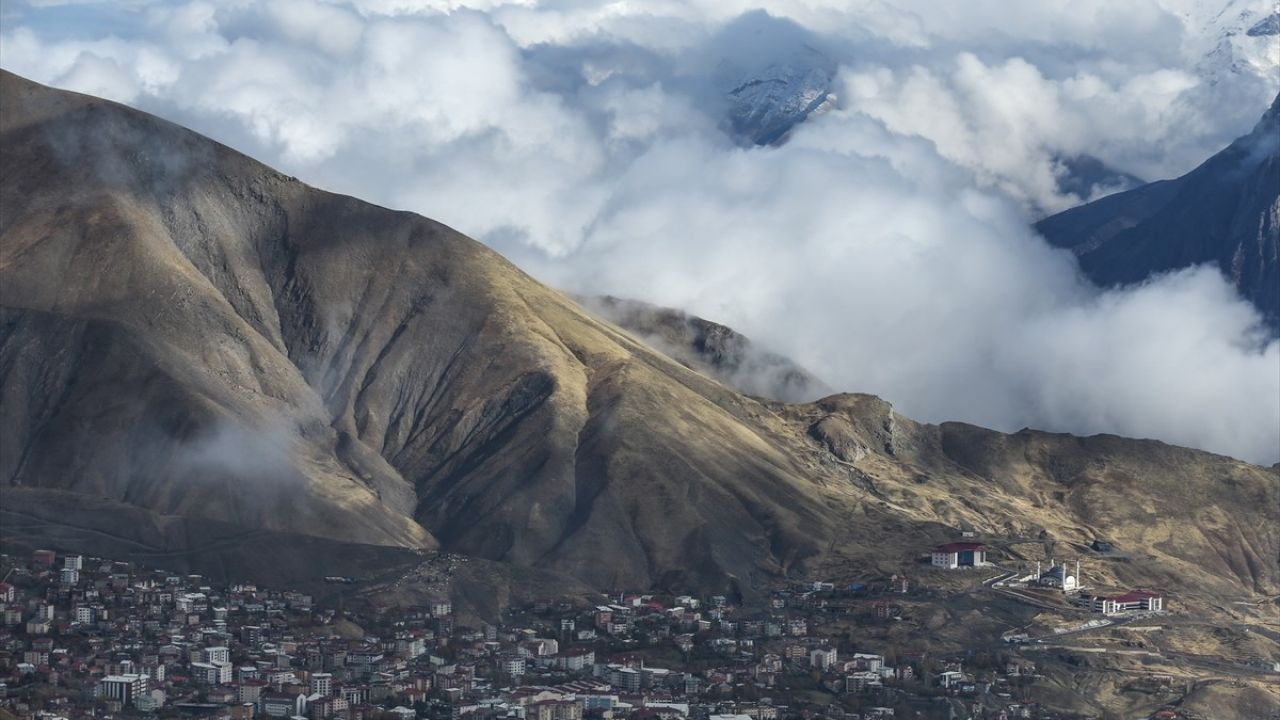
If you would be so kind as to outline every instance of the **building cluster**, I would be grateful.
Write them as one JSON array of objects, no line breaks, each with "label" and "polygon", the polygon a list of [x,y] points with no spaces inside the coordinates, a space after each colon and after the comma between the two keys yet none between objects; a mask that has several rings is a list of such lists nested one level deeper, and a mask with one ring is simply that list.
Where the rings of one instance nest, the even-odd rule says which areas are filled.
[{"label": "building cluster", "polygon": [[[1084,584],[1079,559],[1074,564],[1074,569],[1069,564],[1050,559],[1048,567],[1044,569],[1038,561],[1034,573],[1021,577],[1007,579],[1004,584],[1014,587],[1032,587],[1060,592],[1071,597],[1077,606],[1106,615],[1122,615],[1138,613],[1160,613],[1166,608],[1163,593],[1147,589],[1136,589],[1109,595],[1090,593]],[[936,545],[930,554],[930,563],[933,567],[950,570],[976,568],[993,565],[987,558],[990,548],[980,543],[968,541],[959,541]],[[1096,552],[1110,553],[1115,550],[1110,542],[1096,539],[1091,546]]]},{"label": "building cluster", "polygon": [[27,558],[4,557],[0,602],[5,622],[0,631],[0,707],[23,720],[99,717],[305,718],[309,720],[751,720],[931,717],[944,701],[948,716],[966,718],[1057,717],[1027,699],[1025,687],[1035,667],[1009,664],[989,653],[976,664],[971,653],[951,658],[864,645],[830,627],[833,607],[863,623],[895,623],[904,612],[896,598],[909,592],[910,584],[901,574],[871,586],[811,583],[775,590],[762,609],[746,610],[722,596],[618,594],[591,601],[575,597],[541,601],[508,612],[501,623],[460,624],[448,600],[425,600],[416,607],[340,609],[324,606],[301,592],[242,585],[215,587],[202,578],[40,550]]}]

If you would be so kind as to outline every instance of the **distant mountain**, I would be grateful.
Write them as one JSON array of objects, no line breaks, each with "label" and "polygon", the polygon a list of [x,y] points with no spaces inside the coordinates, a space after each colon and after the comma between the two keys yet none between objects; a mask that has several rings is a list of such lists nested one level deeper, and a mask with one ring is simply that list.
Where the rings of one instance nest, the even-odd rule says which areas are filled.
[{"label": "distant mountain", "polygon": [[1280,95],[1251,132],[1180,178],[1152,183],[1089,203],[1042,220],[1035,226],[1053,245],[1071,249],[1079,258],[1083,270],[1100,285],[1136,283],[1154,274],[1204,263],[1214,263],[1261,312],[1272,329],[1280,332]]},{"label": "distant mountain", "polygon": [[[416,602],[434,592],[468,593],[494,607],[505,593],[625,588],[728,592],[759,603],[782,578],[873,578],[916,569],[921,552],[968,527],[1016,555],[1025,543],[1080,547],[1103,536],[1142,562],[1098,564],[1091,577],[1117,587],[1156,586],[1176,594],[1179,605],[1225,623],[1224,597],[1261,604],[1280,591],[1280,479],[1272,469],[1152,441],[915,423],[872,395],[833,395],[812,403],[782,404],[744,395],[674,361],[533,279],[481,244],[429,219],[314,189],[188,130],[118,104],[49,88],[0,72],[0,489],[0,540],[109,553],[263,582],[358,574],[366,588]],[[733,358],[734,338],[706,325],[710,357]]]},{"label": "distant mountain", "polygon": [[813,48],[801,48],[782,58],[759,65],[746,67],[727,61],[718,69],[717,78],[727,103],[727,119],[734,137],[759,146],[781,142],[793,128],[832,101],[830,92],[836,64]]},{"label": "distant mountain", "polygon": [[1280,80],[1276,73],[1280,68],[1280,48],[1273,37],[1280,32],[1280,11],[1273,0],[1229,0],[1225,2],[1190,2],[1182,12],[1175,12],[1189,28],[1189,40],[1184,50],[1194,61],[1195,72],[1209,86],[1230,82],[1231,75],[1258,82],[1256,87],[1267,87],[1274,93]]},{"label": "distant mountain", "polygon": [[1266,37],[1280,35],[1280,10],[1271,14],[1256,22],[1246,31],[1246,35],[1250,37]]}]

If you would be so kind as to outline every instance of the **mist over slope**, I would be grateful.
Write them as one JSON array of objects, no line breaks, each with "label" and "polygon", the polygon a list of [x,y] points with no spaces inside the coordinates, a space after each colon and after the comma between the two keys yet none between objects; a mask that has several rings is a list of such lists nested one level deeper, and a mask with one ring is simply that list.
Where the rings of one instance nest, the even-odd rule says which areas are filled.
[{"label": "mist over slope", "polygon": [[[244,538],[274,537],[295,562],[320,575],[396,547],[390,565],[410,563],[401,550],[442,550],[498,562],[487,567],[562,573],[591,588],[719,589],[755,599],[779,578],[896,572],[962,525],[1011,542],[1047,538],[1082,545],[1101,535],[1142,556],[1145,562],[1107,567],[1099,581],[1169,588],[1188,606],[1214,612],[1223,597],[1255,598],[1279,591],[1280,477],[1275,470],[1158,442],[1025,431],[1009,435],[964,424],[920,425],[871,395],[834,395],[814,403],[786,405],[749,398],[672,361],[524,274],[491,250],[431,220],[316,190],[183,128],[113,103],[46,88],[4,72],[0,81],[0,318],[0,503],[37,537],[109,536],[112,546],[204,554],[259,568],[263,561],[245,556]],[[207,528],[237,550],[219,554],[183,528]],[[68,508],[61,522],[47,504]]]},{"label": "mist over slope", "polygon": [[831,387],[792,360],[763,348],[729,327],[670,308],[663,308],[637,301],[604,296],[580,298],[584,308],[635,334],[656,349],[684,365],[715,379],[746,394],[782,402],[810,401],[833,392]]}]

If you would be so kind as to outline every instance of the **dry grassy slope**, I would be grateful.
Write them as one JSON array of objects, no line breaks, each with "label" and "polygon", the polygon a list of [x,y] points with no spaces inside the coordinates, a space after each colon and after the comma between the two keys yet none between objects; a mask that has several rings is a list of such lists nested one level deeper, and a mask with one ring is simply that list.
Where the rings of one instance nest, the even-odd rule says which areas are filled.
[{"label": "dry grassy slope", "polygon": [[1221,595],[1277,592],[1277,474],[1220,457],[1141,441],[1022,433],[1010,436],[960,425],[920,426],[869,396],[837,396],[809,405],[765,405],[682,367],[526,276],[490,250],[432,221],[315,190],[184,129],[112,103],[50,89],[0,74],[0,484],[57,488],[160,512],[371,544],[430,547],[573,574],[593,586],[737,587],[749,595],[782,573],[897,570],[962,521],[991,534],[1089,541],[1096,532],[1152,558],[1116,569],[1120,580]]},{"label": "dry grassy slope", "polygon": [[484,247],[432,221],[312,189],[179,127],[115,104],[42,87],[5,73],[0,174],[0,299],[2,303],[0,465],[6,483],[55,487],[117,499],[158,510],[358,541],[449,549],[522,564],[572,569],[600,584],[645,585],[692,571],[701,582],[723,586],[734,575],[774,574],[816,553],[837,516],[766,425],[747,419],[759,406],[651,351],[624,333],[590,318],[568,299],[538,284]]},{"label": "dry grassy slope", "polygon": [[966,525],[992,537],[1054,540],[1060,557],[1078,557],[1094,538],[1107,538],[1132,557],[1130,562],[1085,560],[1094,584],[1158,586],[1195,599],[1197,605],[1220,605],[1239,598],[1280,593],[1280,475],[1275,468],[1264,468],[1225,457],[1151,441],[1101,435],[1084,438],[1029,430],[1006,434],[960,423],[922,425],[895,413],[887,402],[870,396],[842,394],[809,405],[784,407],[779,411],[808,432],[811,441],[845,458],[855,485],[861,483],[900,518],[955,527]]}]

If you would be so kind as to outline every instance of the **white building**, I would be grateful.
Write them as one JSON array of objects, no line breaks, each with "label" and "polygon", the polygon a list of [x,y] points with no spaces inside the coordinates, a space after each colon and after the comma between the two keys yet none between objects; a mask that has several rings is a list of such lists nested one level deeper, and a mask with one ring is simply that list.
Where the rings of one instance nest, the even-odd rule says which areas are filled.
[{"label": "white building", "polygon": [[638,670],[631,668],[619,666],[610,666],[608,669],[608,681],[610,685],[630,692],[638,692],[641,685],[641,674]]},{"label": "white building", "polygon": [[940,673],[937,677],[939,687],[948,688],[958,685],[963,681],[964,675],[958,671],[948,671]]},{"label": "white building", "polygon": [[126,675],[109,675],[102,678],[95,689],[95,696],[104,699],[116,700],[128,705],[133,703],[135,699],[146,693],[149,685],[149,679],[147,675],[133,674]]},{"label": "white building", "polygon": [[311,675],[310,688],[312,693],[325,697],[332,695],[332,674],[328,673],[314,673]]},{"label": "white building", "polygon": [[1163,596],[1158,593],[1138,590],[1115,596],[1095,596],[1088,598],[1088,604],[1092,611],[1110,615],[1130,612],[1163,611]]},{"label": "white building", "polygon": [[855,653],[852,657],[852,661],[854,662],[857,669],[869,671],[878,673],[884,666],[884,659],[883,655],[873,654]]},{"label": "white building", "polygon": [[931,564],[935,567],[947,569],[956,569],[962,567],[979,567],[987,564],[986,555],[988,548],[983,544],[971,542],[954,542],[937,546],[931,553]]},{"label": "white building", "polygon": [[192,680],[199,684],[213,685],[226,684],[230,683],[232,679],[232,667],[230,663],[217,663],[195,662],[190,664]]},{"label": "white building", "polygon": [[822,647],[810,651],[809,656],[810,666],[825,672],[836,664],[837,660],[837,653],[834,647]]},{"label": "white building", "polygon": [[566,670],[571,671],[581,671],[594,665],[595,661],[595,656],[594,649],[588,647],[584,648],[573,648],[569,650],[562,656],[560,665]]},{"label": "white building", "polygon": [[501,659],[501,668],[503,673],[510,676],[521,676],[525,674],[526,670],[526,663],[524,658],[520,656],[508,656]]}]

